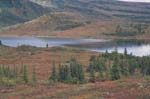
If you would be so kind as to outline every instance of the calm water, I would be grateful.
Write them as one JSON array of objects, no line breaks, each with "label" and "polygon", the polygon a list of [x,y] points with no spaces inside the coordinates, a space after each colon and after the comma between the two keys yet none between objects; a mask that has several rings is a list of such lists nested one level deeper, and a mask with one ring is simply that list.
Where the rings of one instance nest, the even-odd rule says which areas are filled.
[{"label": "calm water", "polygon": [[110,40],[98,39],[71,39],[67,38],[69,39],[65,38],[67,39],[59,38],[46,38],[42,37],[44,38],[40,37],[39,38],[33,37],[0,37],[0,39],[2,42],[2,44],[7,46],[16,47],[22,45],[29,45],[39,47],[46,47],[47,43],[49,46],[49,47],[58,46],[70,45],[79,44],[89,43],[102,42],[107,42]]},{"label": "calm water", "polygon": [[70,46],[83,49],[92,50],[90,51],[105,52],[107,50],[108,52],[112,52],[113,51],[117,48],[118,52],[123,53],[125,48],[127,48],[128,52],[128,54],[132,53],[133,55],[140,56],[145,56],[150,55],[150,43],[138,42],[118,42],[110,40],[98,39],[69,39],[51,38],[43,38],[25,37],[0,37],[0,39],[4,45],[10,46],[12,47],[16,47],[20,45],[29,45],[39,47],[46,47],[46,43],[47,45],[48,43],[49,47],[58,46]]},{"label": "calm water", "polygon": [[106,52],[106,50],[109,52],[115,51],[117,49],[118,52],[120,53],[124,53],[125,47],[127,50],[128,54],[131,54],[137,56],[149,56],[150,54],[150,44],[140,44],[142,45],[134,44],[128,44],[123,46],[119,45],[117,47],[115,46],[101,47],[91,48],[87,48],[90,50],[100,52]]}]

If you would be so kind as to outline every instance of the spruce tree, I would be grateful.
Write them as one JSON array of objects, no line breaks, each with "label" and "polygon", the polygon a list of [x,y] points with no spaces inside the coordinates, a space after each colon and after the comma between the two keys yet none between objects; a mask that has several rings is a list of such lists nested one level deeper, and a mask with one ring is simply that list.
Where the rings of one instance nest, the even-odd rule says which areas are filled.
[{"label": "spruce tree", "polygon": [[27,69],[26,65],[23,65],[23,66],[22,70],[23,68],[22,73],[22,80],[26,83],[28,83],[28,80]]},{"label": "spruce tree", "polygon": [[83,83],[85,80],[85,74],[84,76],[85,72],[84,74],[84,69],[82,65],[80,64],[78,64],[78,74],[79,74],[78,78],[81,83]]},{"label": "spruce tree", "polygon": [[3,65],[3,76],[6,77],[7,75],[7,70],[6,66]]},{"label": "spruce tree", "polygon": [[113,65],[111,71],[111,78],[112,80],[116,80],[120,79],[120,74],[119,61],[118,54],[116,54]]},{"label": "spruce tree", "polygon": [[120,71],[123,77],[124,76],[128,76],[129,74],[129,65],[127,60],[121,60],[119,67],[120,65]]},{"label": "spruce tree", "polygon": [[120,75],[118,66],[115,64],[112,66],[111,75],[112,80],[116,80],[120,79]]},{"label": "spruce tree", "polygon": [[0,39],[0,47],[2,45],[2,41]]},{"label": "spruce tree", "polygon": [[104,72],[106,71],[105,60],[102,58],[98,58],[97,63],[97,69],[99,73],[101,79],[105,78],[104,77]]},{"label": "spruce tree", "polygon": [[18,76],[18,70],[15,64],[14,67],[14,71],[13,69],[14,74],[14,78],[16,78],[17,80]]},{"label": "spruce tree", "polygon": [[124,55],[127,56],[127,52],[128,54],[127,49],[128,48],[125,48],[124,51]]},{"label": "spruce tree", "polygon": [[36,71],[35,66],[33,66],[32,75],[32,85],[34,85],[35,86],[37,82]]},{"label": "spruce tree", "polygon": [[10,66],[6,66],[6,77],[10,78],[14,76],[13,75],[12,73],[13,73],[10,68]]},{"label": "spruce tree", "polygon": [[150,75],[150,57],[143,57],[142,59],[141,66],[142,74],[145,75]]},{"label": "spruce tree", "polygon": [[128,66],[129,72],[130,75],[134,75],[135,71],[136,67],[137,69],[138,64],[136,60],[134,59],[130,59],[129,61],[128,59],[129,68]]},{"label": "spruce tree", "polygon": [[55,83],[58,79],[58,75],[56,69],[55,62],[53,62],[52,73],[50,77],[50,80],[53,80]]},{"label": "spruce tree", "polygon": [[58,69],[58,81],[61,82],[61,64],[59,64]]},{"label": "spruce tree", "polygon": [[90,69],[89,67],[90,71],[89,69],[90,73],[90,82],[95,82],[95,72],[94,68],[92,64],[90,64]]},{"label": "spruce tree", "polygon": [[0,76],[2,72],[1,68],[1,64],[0,66]]},{"label": "spruce tree", "polygon": [[108,59],[109,55],[108,50],[107,49],[104,55],[106,59],[107,57]]},{"label": "spruce tree", "polygon": [[71,76],[74,77],[72,78],[77,77],[78,73],[77,72],[78,68],[77,67],[78,64],[75,58],[71,58],[69,61],[70,66]]},{"label": "spruce tree", "polygon": [[65,78],[65,70],[63,65],[60,65],[59,68],[59,80],[60,82],[64,82]]},{"label": "spruce tree", "polygon": [[71,71],[69,67],[69,66],[66,65],[66,69],[67,75],[66,79],[69,84],[72,80]]}]

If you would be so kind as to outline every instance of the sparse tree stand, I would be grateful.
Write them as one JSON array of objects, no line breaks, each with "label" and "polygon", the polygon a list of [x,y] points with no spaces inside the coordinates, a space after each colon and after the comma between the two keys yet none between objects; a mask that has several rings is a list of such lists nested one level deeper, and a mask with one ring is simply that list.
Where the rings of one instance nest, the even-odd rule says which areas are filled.
[{"label": "sparse tree stand", "polygon": [[71,58],[69,62],[70,66],[71,76],[74,83],[83,83],[85,80],[85,76],[84,73],[85,75],[84,69],[82,64],[81,66],[80,62],[79,64],[75,58]]},{"label": "sparse tree stand", "polygon": [[57,71],[57,70],[54,63],[53,64],[52,72],[50,77],[50,81],[51,80],[55,82],[60,81],[58,82],[71,83],[77,83],[75,84],[80,83],[84,83],[85,79],[85,74],[83,66],[79,63],[73,58],[69,60],[69,62],[62,65],[59,65],[58,72]]}]

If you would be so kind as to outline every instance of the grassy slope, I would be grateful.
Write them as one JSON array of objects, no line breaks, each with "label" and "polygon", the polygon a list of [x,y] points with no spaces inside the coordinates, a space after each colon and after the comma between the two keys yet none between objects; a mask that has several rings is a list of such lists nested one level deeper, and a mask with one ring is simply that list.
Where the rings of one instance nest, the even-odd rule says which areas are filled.
[{"label": "grassy slope", "polygon": [[44,5],[42,2],[44,1],[48,3],[46,4],[45,6],[48,6],[49,3],[49,7],[51,8],[55,8],[55,10],[60,11],[67,11],[76,12],[93,17],[94,18],[99,18],[104,20],[119,19],[119,18],[124,19],[139,21],[143,21],[150,22],[149,17],[150,19],[150,4],[148,3],[133,3],[121,2],[114,0],[30,0],[36,2],[39,4]]},{"label": "grassy slope", "polygon": [[[0,64],[15,64],[20,67],[22,63],[27,65],[29,75],[31,75],[32,71],[32,66],[36,66],[36,71],[39,85],[35,87],[31,86],[30,84],[26,85],[22,84],[17,84],[16,86],[8,87],[0,86],[0,99],[102,99],[137,99],[137,97],[140,99],[149,99],[149,91],[150,93],[149,85],[149,81],[150,81],[149,77],[143,78],[139,77],[135,78],[131,78],[123,79],[116,81],[108,81],[102,82],[90,83],[79,85],[73,85],[58,83],[54,83],[48,84],[46,81],[51,71],[53,60],[54,62],[55,59],[56,63],[64,62],[70,58],[68,57],[75,57],[82,63],[86,66],[87,66],[89,59],[91,55],[98,55],[98,53],[92,52],[81,51],[81,50],[69,48],[59,48],[59,47],[44,49],[46,48],[36,48],[27,46],[17,47],[19,48],[2,47],[1,45],[0,52],[1,52],[0,57]],[[9,55],[11,54],[9,53],[15,53],[13,54]]]},{"label": "grassy slope", "polygon": [[32,20],[32,19],[42,15],[47,12],[48,12],[48,10],[44,8],[43,7],[31,2],[28,0],[1,0],[0,3],[0,27],[2,27],[17,24],[15,23],[19,23],[27,21]]},{"label": "grassy slope", "polygon": [[87,18],[81,15],[76,13],[76,14],[68,12],[62,12],[60,13],[54,13],[45,15],[38,18],[29,22],[23,23],[24,24],[19,24],[15,26],[10,27],[7,29],[1,32],[5,35],[19,35],[21,36],[26,35],[43,36],[51,36],[54,34],[50,32],[57,31],[62,31],[69,30],[73,28],[76,28],[84,26],[89,23],[88,18]]},{"label": "grassy slope", "polygon": [[[136,3],[125,3],[107,0],[100,0],[102,1],[96,0],[78,0],[80,1],[74,0],[63,0],[59,1],[55,0],[47,0],[46,6],[48,6],[53,12],[53,13],[45,15],[32,21],[14,26],[7,29],[3,31],[1,31],[0,35],[3,36],[22,36],[27,35],[32,36],[42,36],[63,37],[81,37],[102,38],[122,38],[117,36],[121,34],[115,35],[112,33],[116,33],[116,29],[119,24],[122,27],[129,27],[125,29],[127,30],[129,29],[131,24],[139,24],[145,22],[145,21],[148,22],[150,14],[149,10],[149,4],[141,3],[140,4]],[[145,29],[146,33],[144,35],[136,36],[136,35],[130,38],[142,39],[144,38],[149,39],[149,29],[150,25],[147,25],[149,26]],[[38,0],[38,4],[40,4],[42,0]],[[129,30],[137,31],[132,27],[130,28],[133,28]],[[64,11],[63,15],[60,11]],[[42,3],[43,6],[46,3]],[[140,18],[134,18],[136,17],[142,17]],[[139,21],[143,21],[143,22],[139,22]],[[124,16],[127,15],[129,16]]]},{"label": "grassy slope", "polygon": [[[52,37],[75,38],[79,38],[83,37],[88,38],[109,38],[114,39],[118,38],[142,39],[149,39],[149,30],[150,25],[147,25],[145,29],[145,33],[141,35],[141,33],[139,33],[135,34],[133,32],[138,30],[134,27],[141,23],[136,22],[132,22],[121,20],[118,21],[118,20],[107,21],[95,20],[88,18],[82,15],[68,12],[62,13],[58,13],[60,12],[56,13],[45,15],[32,21],[17,25],[4,30],[0,32],[0,35],[3,36],[47,36]],[[126,31],[123,33],[116,33],[116,31],[118,26],[120,26]],[[126,32],[128,32],[129,30],[129,34],[127,34]],[[133,34],[134,34],[132,37],[130,34]]]},{"label": "grassy slope", "polygon": [[40,84],[39,86],[33,87],[29,85],[19,85],[15,87],[4,88],[6,87],[1,88],[0,92],[0,97],[2,97],[2,99],[43,99],[149,99],[149,84],[148,86],[149,81],[141,78],[135,79],[124,79],[117,81],[110,81],[102,82],[92,83],[81,85],[69,85],[57,83],[49,85]]}]

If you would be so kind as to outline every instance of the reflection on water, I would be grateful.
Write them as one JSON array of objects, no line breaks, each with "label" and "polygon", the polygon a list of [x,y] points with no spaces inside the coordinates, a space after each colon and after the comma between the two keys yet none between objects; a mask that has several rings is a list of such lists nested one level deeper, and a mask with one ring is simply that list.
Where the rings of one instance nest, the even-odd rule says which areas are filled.
[{"label": "reflection on water", "polygon": [[126,48],[129,54],[133,53],[131,54],[138,56],[145,56],[150,55],[150,43],[148,42],[143,42],[125,41],[116,41],[100,39],[73,39],[55,38],[44,38],[26,37],[0,37],[0,39],[4,45],[14,47],[16,47],[20,45],[29,45],[39,47],[46,47],[47,43],[49,46],[49,47],[56,46],[69,46],[84,49],[92,51],[103,52],[105,52],[107,50],[109,52],[115,51],[116,47],[119,53],[124,53],[124,49]]},{"label": "reflection on water", "polygon": [[124,53],[125,47],[127,50],[129,55],[130,54],[137,56],[149,56],[150,54],[150,44],[149,42],[135,41],[117,41],[114,43],[111,42],[111,45],[104,44],[106,45],[103,46],[89,47],[86,48],[89,50],[100,52],[106,52],[106,50],[109,52],[115,51],[117,49],[118,52],[120,53]]},{"label": "reflection on water", "polygon": [[61,38],[43,38],[45,37],[41,38],[43,37],[38,38],[34,37],[0,37],[1,42],[2,40],[3,45],[14,47],[16,47],[20,45],[27,45],[39,47],[46,47],[47,43],[49,46],[49,47],[58,46],[63,46],[69,44],[71,45],[76,44],[92,43],[97,42],[106,42],[110,40],[98,39],[75,39],[65,38],[67,39]]},{"label": "reflection on water", "polygon": [[[137,56],[146,56],[150,55],[150,45],[149,44],[147,45],[142,44],[144,45],[134,45],[130,46],[132,45],[128,46],[117,46],[117,49],[119,53],[124,53],[125,47],[127,50],[129,55],[130,54]],[[100,52],[106,52],[106,50],[109,52],[115,51],[116,47],[115,46],[112,46],[108,47],[101,47],[93,48],[89,48],[89,50]]]}]

